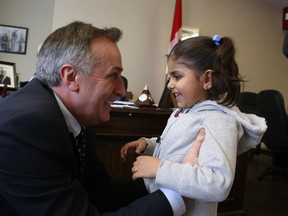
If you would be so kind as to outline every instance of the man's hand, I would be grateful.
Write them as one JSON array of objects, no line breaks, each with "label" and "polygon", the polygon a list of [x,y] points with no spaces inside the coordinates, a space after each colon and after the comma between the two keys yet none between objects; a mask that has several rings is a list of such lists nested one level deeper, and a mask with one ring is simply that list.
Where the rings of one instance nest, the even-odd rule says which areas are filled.
[{"label": "man's hand", "polygon": [[[204,128],[201,128],[196,138],[192,144],[192,145],[186,154],[181,164],[190,163],[193,165],[198,164],[198,161],[200,149],[203,142],[205,138],[205,135],[206,133]],[[186,205],[191,199],[186,197],[182,197]]]},{"label": "man's hand", "polygon": [[203,128],[201,128],[193,144],[188,151],[182,162],[183,164],[186,163],[191,163],[193,165],[198,164],[198,161],[200,149],[203,142],[205,138],[205,129]]}]

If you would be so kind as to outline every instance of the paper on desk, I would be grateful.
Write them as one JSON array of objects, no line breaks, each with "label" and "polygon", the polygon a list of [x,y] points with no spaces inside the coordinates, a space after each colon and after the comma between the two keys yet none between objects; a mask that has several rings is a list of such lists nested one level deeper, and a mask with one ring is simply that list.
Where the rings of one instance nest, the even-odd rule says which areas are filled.
[{"label": "paper on desk", "polygon": [[138,109],[137,105],[136,107],[135,104],[133,102],[127,101],[114,101],[111,105],[111,107],[116,108],[125,108]]},{"label": "paper on desk", "polygon": [[134,106],[130,105],[126,105],[112,104],[111,107],[116,108],[128,108],[135,109],[139,109],[139,107],[132,105]]}]

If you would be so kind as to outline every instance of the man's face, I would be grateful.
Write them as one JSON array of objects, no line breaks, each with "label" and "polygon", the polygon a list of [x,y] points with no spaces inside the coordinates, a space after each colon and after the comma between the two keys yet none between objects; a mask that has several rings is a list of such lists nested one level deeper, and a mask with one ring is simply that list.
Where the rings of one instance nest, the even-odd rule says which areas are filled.
[{"label": "man's face", "polygon": [[111,103],[114,101],[117,96],[123,97],[126,93],[125,88],[123,82],[121,78],[122,66],[121,55],[117,45],[106,39],[102,38],[98,38],[93,41],[91,47],[92,47],[92,51],[98,60],[98,64],[94,68],[90,75],[86,76],[79,76],[80,89],[79,94],[80,98],[79,115],[82,115],[80,120],[82,125],[93,125],[97,124],[101,122],[107,122],[110,118]]}]

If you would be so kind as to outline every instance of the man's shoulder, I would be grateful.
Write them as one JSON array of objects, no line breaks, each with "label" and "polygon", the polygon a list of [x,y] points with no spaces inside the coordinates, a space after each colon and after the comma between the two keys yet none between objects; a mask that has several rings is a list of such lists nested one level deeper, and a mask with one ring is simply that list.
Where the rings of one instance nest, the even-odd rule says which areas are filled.
[{"label": "man's shoulder", "polygon": [[5,112],[5,115],[13,115],[13,116],[17,115],[19,116],[30,115],[31,117],[37,115],[50,116],[60,112],[57,108],[57,102],[52,92],[52,90],[45,86],[38,80],[32,80],[24,87],[14,92],[0,101],[0,114]]}]

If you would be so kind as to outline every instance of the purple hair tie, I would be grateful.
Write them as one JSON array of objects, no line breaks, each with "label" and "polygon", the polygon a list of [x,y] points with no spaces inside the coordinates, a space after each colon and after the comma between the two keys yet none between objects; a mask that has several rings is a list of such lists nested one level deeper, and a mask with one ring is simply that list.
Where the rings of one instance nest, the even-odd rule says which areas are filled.
[{"label": "purple hair tie", "polygon": [[221,37],[220,36],[216,34],[216,35],[213,36],[213,41],[214,41],[216,46],[219,46],[220,45]]}]

